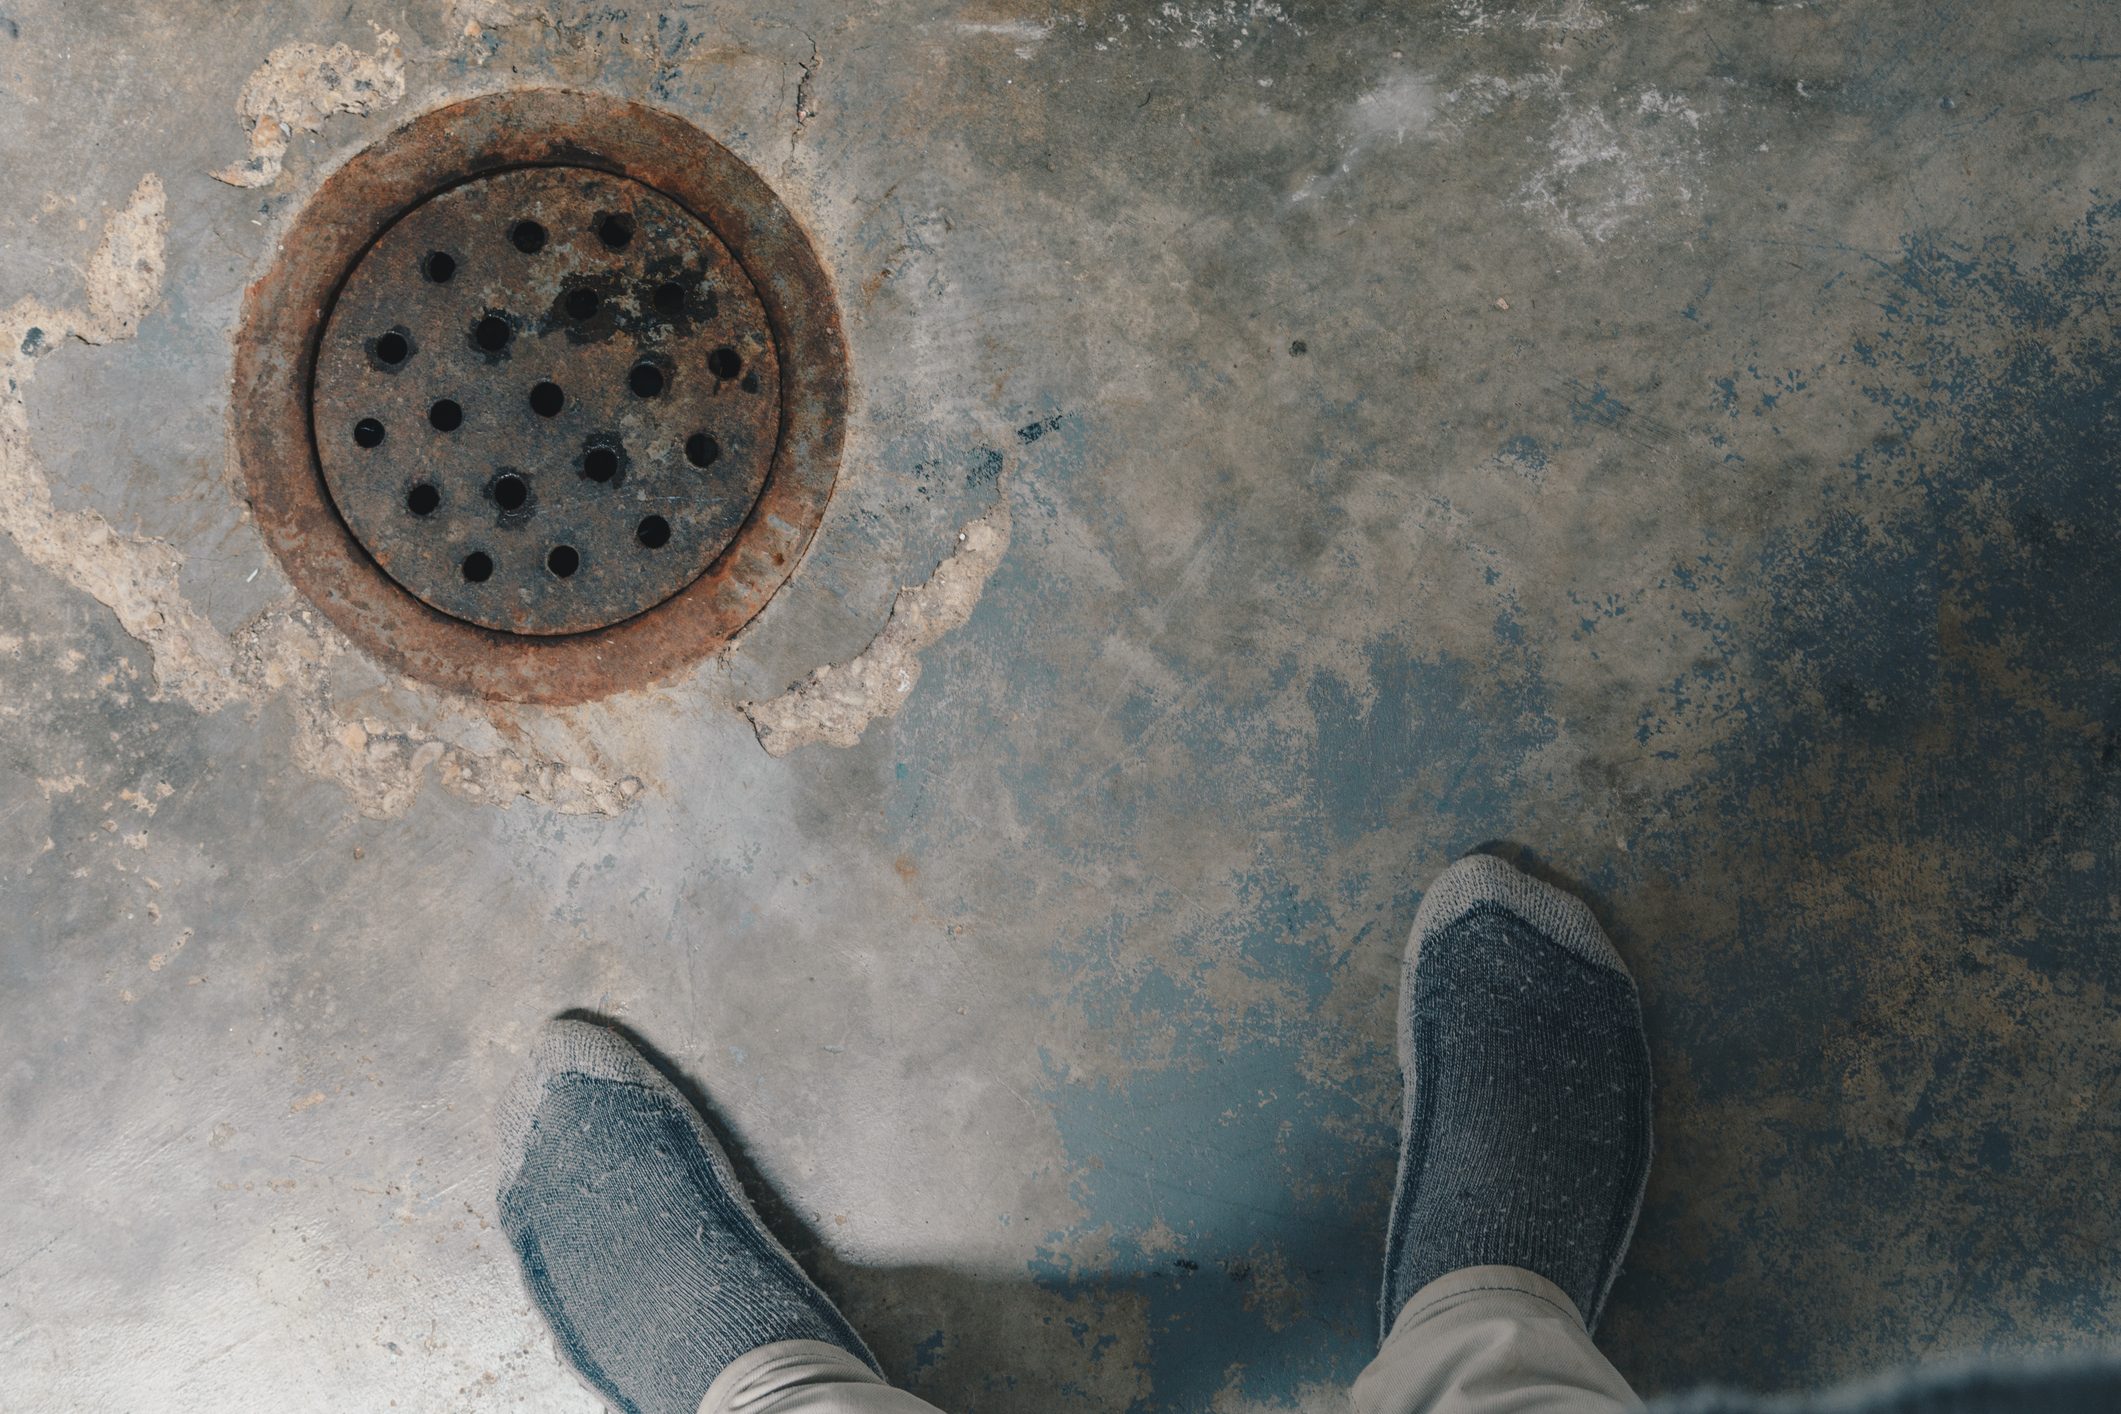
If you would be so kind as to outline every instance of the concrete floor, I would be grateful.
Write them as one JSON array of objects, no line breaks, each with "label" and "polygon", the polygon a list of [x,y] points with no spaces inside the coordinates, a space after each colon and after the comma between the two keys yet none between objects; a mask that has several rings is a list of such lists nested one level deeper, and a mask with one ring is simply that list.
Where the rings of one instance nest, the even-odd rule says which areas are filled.
[{"label": "concrete floor", "polygon": [[[539,1021],[573,1007],[623,1020],[695,1079],[777,1200],[776,1218],[903,1383],[955,1411],[1329,1409],[1366,1358],[1393,1150],[1395,968],[1424,879],[1463,849],[1500,840],[1588,891],[1642,981],[1661,1087],[1651,1198],[1601,1339],[1645,1392],[1711,1378],[1785,1388],[1902,1361],[2120,1340],[2121,952],[2121,540],[2119,19],[2097,5],[1522,3],[776,6],[12,0],[0,22],[0,151],[13,197],[0,237],[0,763],[6,916],[0,1297],[11,1406],[40,1409],[589,1409],[540,1334],[494,1226],[489,1109]],[[662,689],[563,712],[452,702],[377,670],[305,613],[245,516],[225,444],[231,341],[243,289],[322,173],[406,117],[458,96],[526,83],[588,86],[681,112],[751,161],[808,224],[841,292],[859,398],[842,485],[804,568],[731,652]],[[968,623],[925,650],[918,687],[854,746],[765,755],[739,706],[855,653],[999,495],[1014,536]],[[238,96],[290,44],[347,45],[370,86],[245,188],[214,179],[252,151]]]}]

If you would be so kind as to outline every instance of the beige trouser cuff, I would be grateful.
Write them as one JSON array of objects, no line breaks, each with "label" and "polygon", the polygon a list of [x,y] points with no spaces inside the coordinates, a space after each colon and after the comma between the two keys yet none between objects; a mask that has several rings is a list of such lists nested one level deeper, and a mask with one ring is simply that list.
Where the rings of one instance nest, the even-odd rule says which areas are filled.
[{"label": "beige trouser cuff", "polygon": [[1407,1302],[1377,1356],[1355,1381],[1351,1395],[1358,1414],[1610,1414],[1642,1408],[1640,1400],[1593,1344],[1571,1299],[1549,1280],[1520,1267],[1488,1266],[1456,1270],[1427,1284]]},{"label": "beige trouser cuff", "polygon": [[[1639,1399],[1592,1343],[1570,1299],[1555,1284],[1521,1267],[1491,1266],[1460,1269],[1430,1283],[1409,1300],[1378,1354],[1356,1381],[1351,1395],[1358,1414],[1617,1414],[1642,1408]],[[933,1405],[890,1387],[858,1358],[829,1343],[792,1340],[763,1347],[741,1356],[716,1379],[699,1405],[699,1414],[938,1414]]]},{"label": "beige trouser cuff", "polygon": [[699,1414],[938,1414],[933,1405],[891,1387],[862,1360],[837,1346],[818,1341],[796,1340],[761,1346],[738,1358],[717,1377],[700,1403]]}]

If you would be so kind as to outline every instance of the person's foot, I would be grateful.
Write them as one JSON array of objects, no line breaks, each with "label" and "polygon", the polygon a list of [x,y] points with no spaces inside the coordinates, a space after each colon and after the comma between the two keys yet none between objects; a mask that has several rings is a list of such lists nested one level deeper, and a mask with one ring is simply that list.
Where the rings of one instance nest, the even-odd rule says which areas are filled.
[{"label": "person's foot", "polygon": [[1588,1328],[1596,1325],[1635,1225],[1651,1157],[1651,1074],[1637,991],[1622,961],[1584,903],[1489,856],[1475,854],[1453,864],[1427,891],[1418,910],[1403,972],[1398,1043],[1406,1083],[1399,1173],[1387,1240],[1380,1334],[1388,1334],[1410,1297],[1439,1276],[1471,1266],[1504,1265],[1531,1270],[1566,1291]]},{"label": "person's foot", "polygon": [[719,1145],[684,1096],[615,1031],[583,1022],[554,1021],[540,1032],[525,1070],[499,1113],[502,1147],[499,1212],[534,1302],[547,1321],[562,1355],[586,1384],[628,1414],[694,1414],[716,1376],[738,1357],[759,1346],[796,1339],[827,1342],[877,1365],[855,1332],[759,1221]]}]

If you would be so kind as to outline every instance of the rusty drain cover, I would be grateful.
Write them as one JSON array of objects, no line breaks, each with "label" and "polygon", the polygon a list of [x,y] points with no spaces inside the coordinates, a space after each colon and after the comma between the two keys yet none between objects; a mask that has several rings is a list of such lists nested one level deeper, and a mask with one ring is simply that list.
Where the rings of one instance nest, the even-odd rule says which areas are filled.
[{"label": "rusty drain cover", "polygon": [[353,268],[325,327],[314,379],[313,432],[328,490],[353,534],[391,577],[430,606],[485,627],[534,634],[574,633],[618,623],[660,603],[699,576],[731,540],[764,483],[779,424],[778,359],[761,304],[738,266],[704,223],[652,188],[590,169],[548,168],[507,172],[452,188],[401,218]]},{"label": "rusty drain cover", "polygon": [[394,666],[453,687],[518,700],[571,703],[650,681],[721,646],[785,580],[820,519],[836,475],[845,404],[844,352],[829,284],[799,226],[754,172],[704,134],[668,114],[590,95],[540,90],[468,101],[424,116],[349,161],[302,211],[273,270],[250,290],[237,351],[236,442],[257,522],[297,585],[355,640]]}]

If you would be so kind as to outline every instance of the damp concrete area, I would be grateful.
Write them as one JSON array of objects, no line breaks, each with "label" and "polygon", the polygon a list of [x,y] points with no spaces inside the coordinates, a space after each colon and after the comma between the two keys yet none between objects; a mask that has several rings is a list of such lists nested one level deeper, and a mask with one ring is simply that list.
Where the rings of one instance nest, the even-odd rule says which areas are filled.
[{"label": "damp concrete area", "polygon": [[[1586,894],[1641,983],[1659,1089],[1649,1200],[1599,1339],[1646,1394],[1712,1381],[1788,1390],[1897,1364],[2121,1343],[2121,612],[2121,20],[2096,6],[1458,0],[1411,7],[1276,2],[654,5],[556,0],[7,2],[0,18],[0,901],[2,1404],[33,1410],[591,1410],[536,1321],[496,1222],[492,1108],[540,1022],[576,1010],[630,1027],[706,1097],[771,1219],[904,1386],[953,1411],[1331,1411],[1368,1357],[1397,1138],[1394,1010],[1401,951],[1426,879],[1469,848],[1498,848]],[[461,186],[463,304],[449,303],[360,165],[419,125],[532,91],[627,121],[584,132],[494,128],[533,172]],[[323,321],[350,254],[399,251],[429,284],[366,288],[375,317],[334,343]],[[516,206],[548,198],[542,310],[506,308]],[[499,372],[474,351],[487,316],[575,361]],[[456,380],[370,396],[394,330]],[[447,397],[485,459],[470,471],[392,437],[443,437]],[[767,194],[741,218],[675,188],[707,172]],[[695,404],[685,379],[726,349],[743,361]],[[687,331],[711,289],[732,333]],[[311,496],[304,541],[274,485]],[[653,394],[617,381],[669,355]],[[567,343],[600,316],[623,344]],[[664,557],[607,582],[612,554]]]}]

